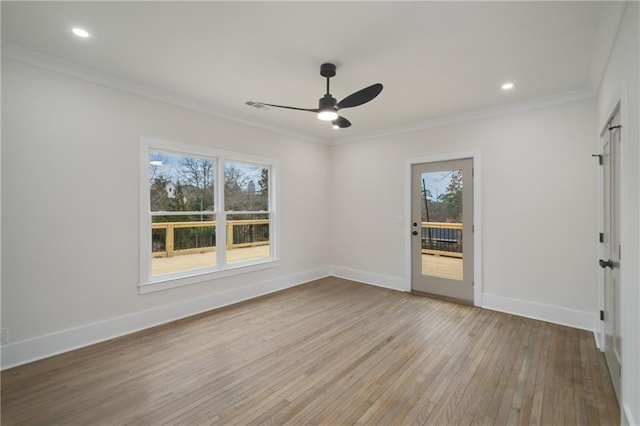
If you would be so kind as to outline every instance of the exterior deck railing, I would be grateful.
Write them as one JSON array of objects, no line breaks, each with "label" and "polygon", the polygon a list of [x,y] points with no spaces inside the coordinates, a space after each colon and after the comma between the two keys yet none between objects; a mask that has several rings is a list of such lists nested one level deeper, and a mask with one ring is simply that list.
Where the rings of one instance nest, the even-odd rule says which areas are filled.
[{"label": "exterior deck railing", "polygon": [[[152,223],[152,257],[171,257],[178,255],[215,251],[216,241],[216,221],[201,221],[199,222],[162,222]],[[227,249],[250,247],[269,244],[269,219],[258,219],[256,220],[230,220],[226,221],[227,243]]]},{"label": "exterior deck railing", "polygon": [[[152,224],[152,247],[153,257],[172,257],[176,255],[209,252],[215,250],[215,243],[216,221],[202,221],[200,222],[158,222]],[[462,258],[463,252],[462,231],[463,223],[422,222],[421,238],[422,242],[422,253]],[[229,220],[226,225],[227,239],[227,249],[250,247],[269,244],[269,219],[264,219],[252,220]]]},{"label": "exterior deck railing", "polygon": [[441,256],[446,256],[463,258],[463,246],[462,235],[463,223],[422,222],[421,230],[422,250],[422,254],[429,254]]}]

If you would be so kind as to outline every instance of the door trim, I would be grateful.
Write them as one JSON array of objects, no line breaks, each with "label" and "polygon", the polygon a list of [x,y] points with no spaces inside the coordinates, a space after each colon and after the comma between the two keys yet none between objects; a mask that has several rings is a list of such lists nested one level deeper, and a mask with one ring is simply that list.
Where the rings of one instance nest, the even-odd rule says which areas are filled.
[{"label": "door trim", "polygon": [[[628,185],[628,93],[627,81],[623,79],[607,110],[607,115],[599,127],[600,132],[597,139],[598,153],[602,152],[604,144],[602,138],[610,120],[619,108],[621,129],[619,146],[620,158],[619,170],[620,194],[619,206],[620,242],[622,253],[626,253],[625,247],[629,247],[628,232],[629,221],[628,214],[628,198],[629,194]],[[627,296],[628,271],[629,267],[625,267],[625,262],[621,262],[619,278],[620,294],[620,335],[623,340],[629,332],[626,322],[626,307],[624,302]],[[604,228],[604,206],[601,201],[603,196],[602,177],[603,171],[599,166],[598,175],[598,232],[602,232]],[[594,331],[596,338],[596,345],[601,352],[605,352],[605,330],[603,321],[599,321]],[[605,310],[605,300],[604,275],[598,267],[598,304],[600,310]],[[598,252],[599,258],[603,258],[604,250],[602,244],[598,244]],[[624,361],[626,348],[622,346],[621,365]],[[620,385],[622,395],[624,386],[624,375]],[[622,404],[622,398],[618,401]]]},{"label": "door trim", "polygon": [[403,230],[405,237],[404,241],[405,245],[405,250],[404,254],[405,262],[405,274],[403,290],[409,292],[411,291],[411,231],[410,227],[411,223],[411,169],[414,164],[437,162],[471,158],[473,161],[474,177],[473,194],[473,220],[474,230],[473,235],[474,257],[474,280],[473,300],[474,306],[482,307],[482,260],[481,243],[482,239],[481,212],[481,156],[479,150],[467,151],[443,154],[431,156],[411,158],[405,160],[405,204],[404,225]]}]

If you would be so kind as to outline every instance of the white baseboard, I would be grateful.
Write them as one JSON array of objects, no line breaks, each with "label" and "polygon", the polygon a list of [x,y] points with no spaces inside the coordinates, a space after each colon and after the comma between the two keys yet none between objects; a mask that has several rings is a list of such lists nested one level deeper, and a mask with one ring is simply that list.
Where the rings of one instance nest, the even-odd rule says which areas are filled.
[{"label": "white baseboard", "polygon": [[603,352],[604,348],[600,340],[600,333],[596,330],[593,331],[596,348],[602,352]]},{"label": "white baseboard", "polygon": [[598,319],[597,314],[551,305],[542,304],[519,299],[515,299],[484,293],[482,297],[483,304],[482,307],[488,309],[503,312],[571,327],[595,332]]},{"label": "white baseboard", "polygon": [[407,289],[405,279],[397,277],[388,276],[365,271],[336,266],[332,266],[330,269],[332,276],[359,282],[367,284],[399,291],[411,291]]},{"label": "white baseboard", "polygon": [[[508,313],[520,316],[572,327],[594,332],[597,341],[597,330],[598,318],[596,314],[552,305],[541,304],[520,299],[515,299],[483,293],[482,298],[482,308]],[[402,291],[410,291],[404,278],[389,276],[337,266],[331,266],[330,275],[337,277],[385,288]]]},{"label": "white baseboard", "polygon": [[[135,332],[155,326],[278,291],[328,276],[332,276],[399,291],[410,291],[404,278],[388,276],[359,270],[335,266],[329,266],[285,276],[243,287],[200,297],[73,328],[26,340],[15,342],[1,347],[1,369],[5,369],[41,359]],[[482,297],[484,308],[587,330],[595,331],[598,319],[595,314],[565,308],[498,296],[484,293]]]},{"label": "white baseboard", "polygon": [[638,425],[640,424],[635,421],[635,420],[632,415],[631,410],[628,404],[623,404],[622,414],[623,418],[621,420],[621,425],[639,426]]},{"label": "white baseboard", "polygon": [[6,369],[76,349],[155,326],[278,291],[321,278],[329,276],[331,271],[328,266],[316,269],[297,273],[239,288],[212,294],[118,317],[69,329],[30,339],[11,343],[1,347],[1,369]]}]

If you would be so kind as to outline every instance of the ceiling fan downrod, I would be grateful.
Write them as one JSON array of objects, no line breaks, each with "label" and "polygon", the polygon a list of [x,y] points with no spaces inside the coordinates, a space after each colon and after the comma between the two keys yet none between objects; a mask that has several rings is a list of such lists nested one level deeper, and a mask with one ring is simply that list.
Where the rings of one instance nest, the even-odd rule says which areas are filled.
[{"label": "ceiling fan downrod", "polygon": [[336,74],[336,68],[335,64],[327,63],[323,63],[320,68],[320,75],[326,78],[326,94],[330,96],[330,78],[335,76]]}]

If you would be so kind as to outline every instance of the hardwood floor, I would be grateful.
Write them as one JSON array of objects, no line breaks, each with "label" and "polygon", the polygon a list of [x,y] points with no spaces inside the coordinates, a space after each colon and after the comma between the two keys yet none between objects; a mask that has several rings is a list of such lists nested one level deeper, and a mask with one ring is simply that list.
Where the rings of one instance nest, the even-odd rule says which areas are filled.
[{"label": "hardwood floor", "polygon": [[2,372],[2,424],[147,424],[431,424],[438,425],[493,424],[587,425],[592,424],[619,424],[619,411],[602,355],[595,347],[592,333],[528,319],[332,278],[327,278],[291,289]]}]

